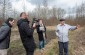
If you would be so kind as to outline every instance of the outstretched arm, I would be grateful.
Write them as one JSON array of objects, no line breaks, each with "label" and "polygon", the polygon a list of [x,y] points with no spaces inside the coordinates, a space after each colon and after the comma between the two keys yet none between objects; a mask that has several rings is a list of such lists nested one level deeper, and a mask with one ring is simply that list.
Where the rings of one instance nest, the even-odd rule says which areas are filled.
[{"label": "outstretched arm", "polygon": [[75,25],[77,26],[69,26],[69,30],[75,30],[80,28],[80,25]]}]

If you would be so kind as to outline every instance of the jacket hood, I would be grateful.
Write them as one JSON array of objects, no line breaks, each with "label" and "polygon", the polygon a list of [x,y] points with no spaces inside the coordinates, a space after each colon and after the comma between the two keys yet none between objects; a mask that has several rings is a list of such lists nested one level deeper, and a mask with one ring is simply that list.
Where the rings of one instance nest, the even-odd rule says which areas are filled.
[{"label": "jacket hood", "polygon": [[22,23],[24,22],[28,22],[29,23],[28,19],[21,19],[17,22],[17,26],[18,26]]},{"label": "jacket hood", "polygon": [[9,26],[5,23],[3,23],[2,26]]},{"label": "jacket hood", "polygon": [[5,23],[3,23],[2,26],[7,26],[7,24]]},{"label": "jacket hood", "polygon": [[7,26],[12,27],[9,23],[8,25],[6,22],[1,25],[3,26]]}]

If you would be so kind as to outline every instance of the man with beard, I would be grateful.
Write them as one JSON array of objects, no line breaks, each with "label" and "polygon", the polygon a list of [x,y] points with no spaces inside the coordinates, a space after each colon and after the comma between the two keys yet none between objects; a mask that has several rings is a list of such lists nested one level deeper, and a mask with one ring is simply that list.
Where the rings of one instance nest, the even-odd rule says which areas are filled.
[{"label": "man with beard", "polygon": [[34,29],[36,25],[34,24],[36,23],[34,23],[32,28],[30,28],[29,24],[29,20],[27,18],[27,14],[24,12],[23,11],[20,15],[20,19],[21,17],[20,21],[19,19],[17,23],[20,35],[23,45],[26,51],[26,55],[33,55],[34,54],[35,46],[36,48],[33,36]]}]

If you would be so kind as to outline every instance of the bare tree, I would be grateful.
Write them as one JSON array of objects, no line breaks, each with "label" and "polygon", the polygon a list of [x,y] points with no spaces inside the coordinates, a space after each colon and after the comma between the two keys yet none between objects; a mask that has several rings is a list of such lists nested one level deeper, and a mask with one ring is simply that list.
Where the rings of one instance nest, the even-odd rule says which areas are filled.
[{"label": "bare tree", "polygon": [[65,14],[66,13],[64,9],[58,8],[57,11],[57,17],[58,19],[62,18]]},{"label": "bare tree", "polygon": [[26,3],[25,5],[26,1],[27,0],[22,0],[23,7],[23,11],[26,12]]},{"label": "bare tree", "polygon": [[85,16],[85,2],[83,3],[79,6],[76,8],[76,17],[78,18],[79,17],[84,18]]},{"label": "bare tree", "polygon": [[11,4],[10,0],[2,0],[0,1],[1,3],[0,2],[2,9],[1,11],[3,12],[1,12],[3,20],[4,20],[9,16],[7,15],[12,14],[8,12],[12,11],[11,8],[12,7]]},{"label": "bare tree", "polygon": [[6,4],[6,0],[4,0],[3,3],[3,20],[5,20],[5,14]]},{"label": "bare tree", "polygon": [[46,19],[47,18],[48,8],[48,0],[43,0],[44,12],[43,10],[44,14],[44,17],[42,17]]},{"label": "bare tree", "polygon": [[53,14],[53,17],[57,18],[56,17],[57,13],[57,9],[55,5],[52,10]]}]

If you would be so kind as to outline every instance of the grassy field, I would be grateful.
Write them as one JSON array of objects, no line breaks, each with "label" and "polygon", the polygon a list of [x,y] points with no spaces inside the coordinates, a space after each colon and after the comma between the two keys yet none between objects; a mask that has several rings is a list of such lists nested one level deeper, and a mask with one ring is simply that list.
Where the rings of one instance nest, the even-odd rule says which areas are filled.
[{"label": "grassy field", "polygon": [[[85,28],[80,28],[79,30],[71,31],[69,33],[69,40],[70,38],[69,45],[69,55],[85,55]],[[47,27],[47,35],[48,37],[47,42],[45,48],[44,54],[42,55],[58,55],[58,46],[57,39],[55,34],[55,30],[54,26],[51,26]],[[12,31],[11,40],[10,49],[9,47],[8,55],[25,55],[25,51],[21,42],[21,40],[18,32],[16,28],[15,30]],[[36,32],[35,30],[34,36],[37,47],[36,51],[35,49],[35,54],[33,55],[40,55],[38,47],[38,37]]]}]

